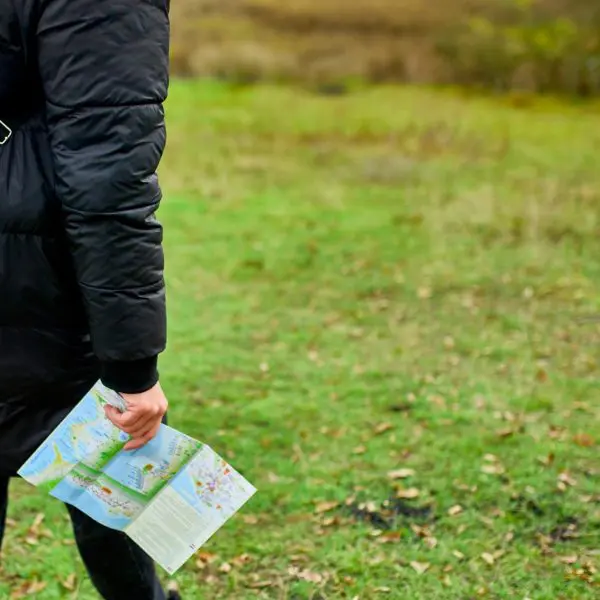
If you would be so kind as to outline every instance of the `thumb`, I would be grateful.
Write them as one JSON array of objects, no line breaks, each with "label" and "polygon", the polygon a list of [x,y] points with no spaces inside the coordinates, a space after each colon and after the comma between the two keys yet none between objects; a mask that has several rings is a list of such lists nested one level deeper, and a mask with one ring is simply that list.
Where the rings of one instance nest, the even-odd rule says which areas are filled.
[{"label": "thumb", "polygon": [[105,405],[104,409],[106,417],[111,421],[116,424],[121,420],[122,414],[117,408],[111,405]]}]

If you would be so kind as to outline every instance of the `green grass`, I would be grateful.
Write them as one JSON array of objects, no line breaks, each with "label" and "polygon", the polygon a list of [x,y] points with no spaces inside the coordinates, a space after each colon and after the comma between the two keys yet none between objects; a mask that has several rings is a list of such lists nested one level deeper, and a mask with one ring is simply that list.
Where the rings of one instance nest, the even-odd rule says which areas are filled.
[{"label": "green grass", "polygon": [[[170,145],[161,170],[166,196],[160,216],[165,225],[170,311],[170,346],[162,362],[162,379],[172,402],[172,423],[227,456],[260,490],[255,499],[204,548],[203,560],[190,562],[177,577],[190,599],[305,599],[331,598],[584,600],[598,597],[599,500],[598,359],[600,299],[600,113],[597,108],[544,103],[520,111],[498,102],[427,90],[382,88],[334,98],[316,97],[298,90],[273,88],[233,89],[213,84],[175,82],[168,107]],[[64,508],[21,484],[16,484],[0,591],[2,599],[28,579],[48,581],[39,598],[95,598],[72,546]],[[26,535],[38,512],[46,512],[47,537]],[[417,488],[419,497],[383,506],[401,488]],[[67,592],[57,583],[76,571],[79,591]],[[389,471],[414,469],[409,479],[391,480]],[[422,575],[410,563],[428,563]]]}]

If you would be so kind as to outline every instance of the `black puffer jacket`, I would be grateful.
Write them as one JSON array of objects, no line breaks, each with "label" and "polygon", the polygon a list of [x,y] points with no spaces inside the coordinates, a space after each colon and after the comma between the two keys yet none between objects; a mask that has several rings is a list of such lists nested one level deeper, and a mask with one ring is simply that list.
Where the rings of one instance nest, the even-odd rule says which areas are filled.
[{"label": "black puffer jacket", "polygon": [[168,0],[0,0],[0,474],[14,471],[40,441],[101,374],[106,384],[122,392],[144,391],[157,382],[156,357],[165,347],[165,309],[161,228],[155,217],[161,196],[155,172],[165,143],[163,104],[167,91],[168,55]]}]

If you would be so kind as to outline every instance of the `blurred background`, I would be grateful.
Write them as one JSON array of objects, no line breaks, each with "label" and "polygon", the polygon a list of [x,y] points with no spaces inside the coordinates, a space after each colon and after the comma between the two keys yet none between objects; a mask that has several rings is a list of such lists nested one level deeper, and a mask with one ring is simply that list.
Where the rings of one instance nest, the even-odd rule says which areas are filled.
[{"label": "blurred background", "polygon": [[187,76],[213,76],[241,82],[278,81],[300,81],[319,86],[344,86],[355,80],[372,83],[391,82],[438,84],[466,84],[498,90],[518,89],[542,92],[563,92],[591,95],[600,89],[600,5],[592,0],[451,0],[435,3],[418,0],[295,0],[288,2],[273,0],[183,0],[173,6],[173,66],[176,74]]},{"label": "blurred background", "polygon": [[[591,600],[599,598],[600,499],[598,350],[600,341],[600,3],[596,0],[180,0],[173,2],[172,85],[167,107],[168,147],[159,172],[165,195],[159,214],[165,230],[169,308],[169,349],[161,359],[161,379],[171,401],[171,423],[219,451],[259,489],[258,495],[175,576],[187,599],[366,600]],[[73,546],[62,505],[47,502],[27,486],[19,484],[0,577],[0,598],[95,599]]]}]

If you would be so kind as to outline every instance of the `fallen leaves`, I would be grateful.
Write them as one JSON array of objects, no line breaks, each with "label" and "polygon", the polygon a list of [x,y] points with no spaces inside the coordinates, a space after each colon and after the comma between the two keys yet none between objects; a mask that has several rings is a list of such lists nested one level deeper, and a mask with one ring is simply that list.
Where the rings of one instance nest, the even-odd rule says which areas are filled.
[{"label": "fallen leaves", "polygon": [[566,491],[568,487],[573,487],[577,485],[577,481],[567,472],[563,472],[558,475],[557,481],[557,489],[562,492]]},{"label": "fallen leaves", "polygon": [[400,489],[396,491],[396,497],[400,499],[414,499],[420,497],[420,490],[414,487],[404,489]]},{"label": "fallen leaves", "polygon": [[594,447],[596,443],[594,438],[590,435],[585,433],[579,433],[573,436],[573,442],[577,445],[581,447],[589,448]]},{"label": "fallen leaves", "polygon": [[250,525],[254,525],[258,524],[259,520],[259,518],[255,515],[250,514],[248,515],[242,515],[242,519],[244,523]]},{"label": "fallen leaves", "polygon": [[519,431],[511,427],[507,427],[509,428],[503,428],[496,431],[496,435],[501,438],[507,438],[512,436]]},{"label": "fallen leaves", "polygon": [[196,567],[200,569],[200,570],[204,570],[218,558],[217,555],[207,552],[198,552],[196,555]]},{"label": "fallen leaves", "polygon": [[430,537],[425,537],[423,541],[426,546],[430,549],[435,549],[438,544],[438,539],[432,536]]},{"label": "fallen leaves", "polygon": [[566,572],[566,579],[579,579],[589,584],[593,584],[597,570],[594,566],[590,561],[586,561],[578,568],[568,569]]},{"label": "fallen leaves", "polygon": [[394,531],[396,532],[383,533],[377,537],[377,543],[382,544],[395,543],[399,541],[402,537],[402,533],[398,531]]},{"label": "fallen leaves", "polygon": [[75,591],[76,588],[77,578],[75,573],[71,573],[64,581],[61,581],[61,584],[66,590],[71,591]]},{"label": "fallen leaves", "polygon": [[328,574],[324,574],[309,570],[310,569],[300,569],[293,566],[288,568],[288,575],[293,578],[302,581],[304,581],[316,584],[320,584],[324,582],[328,579]]},{"label": "fallen leaves", "polygon": [[549,455],[543,456],[539,456],[537,460],[544,466],[548,467],[552,465],[556,456],[552,453],[547,454]]},{"label": "fallen leaves", "polygon": [[438,544],[438,540],[433,535],[430,527],[426,526],[422,526],[415,524],[411,524],[411,528],[414,533],[418,536],[423,539],[423,543],[430,549],[436,548]]},{"label": "fallen leaves", "polygon": [[393,429],[393,424],[389,422],[383,422],[374,427],[374,431],[375,435],[380,435],[385,433]]},{"label": "fallen leaves", "polygon": [[47,586],[47,582],[37,581],[28,581],[23,583],[16,589],[12,593],[10,597],[11,600],[15,600],[27,597],[28,596],[36,594],[44,590]]},{"label": "fallen leaves", "polygon": [[414,561],[412,561],[411,563],[410,561],[410,566],[420,575],[422,575],[429,570],[430,566],[431,566],[430,563]]},{"label": "fallen leaves", "polygon": [[41,526],[46,516],[42,513],[38,513],[35,517],[33,522],[28,530],[25,538],[25,542],[29,545],[34,546],[38,544],[40,536],[52,537],[52,533],[47,530],[41,530]]},{"label": "fallen leaves", "polygon": [[481,467],[481,472],[491,475],[500,475],[505,473],[505,468],[501,464],[497,463],[498,464],[486,464]]},{"label": "fallen leaves", "polygon": [[389,471],[387,475],[389,479],[396,480],[400,479],[404,479],[412,477],[415,475],[415,470],[408,468],[400,469]]},{"label": "fallen leaves", "polygon": [[336,501],[323,501],[325,502],[320,502],[316,504],[315,511],[316,514],[321,514],[332,511],[340,506],[340,503]]},{"label": "fallen leaves", "polygon": [[569,486],[575,486],[577,485],[577,481],[567,472],[561,472],[558,477],[558,481],[562,482]]},{"label": "fallen leaves", "polygon": [[271,587],[272,587],[276,584],[272,581],[268,580],[259,580],[248,583],[246,587],[250,588],[251,589],[265,589]]},{"label": "fallen leaves", "polygon": [[448,515],[452,517],[456,516],[460,514],[464,511],[463,507],[460,505],[453,505],[448,511]]}]

